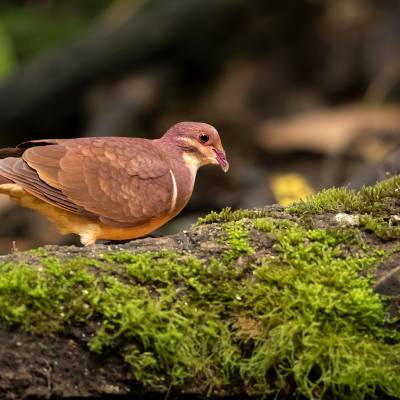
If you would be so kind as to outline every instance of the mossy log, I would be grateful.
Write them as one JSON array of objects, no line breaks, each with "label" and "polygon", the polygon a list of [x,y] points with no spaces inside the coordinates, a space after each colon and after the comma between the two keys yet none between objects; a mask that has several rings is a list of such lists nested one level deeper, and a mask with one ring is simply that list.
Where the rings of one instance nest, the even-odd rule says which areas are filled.
[{"label": "mossy log", "polygon": [[396,177],[355,193],[344,189],[333,189],[322,192],[310,201],[284,209],[276,206],[253,210],[225,211],[209,214],[190,230],[171,236],[136,240],[126,244],[98,245],[86,248],[68,247],[51,247],[3,256],[0,261],[0,398],[12,399],[122,396],[152,398],[283,398],[361,399],[376,396],[380,398],[400,398],[400,336],[398,318],[400,293],[399,250],[400,178]]}]

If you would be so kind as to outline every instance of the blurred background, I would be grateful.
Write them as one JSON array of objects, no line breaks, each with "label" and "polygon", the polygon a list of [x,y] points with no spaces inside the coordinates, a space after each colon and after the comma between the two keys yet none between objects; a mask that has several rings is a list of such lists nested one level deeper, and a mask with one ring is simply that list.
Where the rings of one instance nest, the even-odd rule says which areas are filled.
[{"label": "blurred background", "polygon": [[[188,227],[199,215],[226,207],[252,207],[275,203],[287,204],[325,187],[344,185],[356,188],[397,172],[400,165],[399,145],[400,141],[400,2],[395,0],[91,0],[0,0],[0,146],[11,146],[30,139],[90,136],[135,136],[158,137],[174,122],[191,120],[212,123],[219,130],[231,164],[231,171],[226,176],[217,168],[204,168],[200,171],[192,200],[181,216],[165,227],[161,233],[171,233]],[[0,253],[52,243],[76,243],[76,238],[62,237],[42,218],[29,210],[18,208],[2,196],[0,200]]]}]

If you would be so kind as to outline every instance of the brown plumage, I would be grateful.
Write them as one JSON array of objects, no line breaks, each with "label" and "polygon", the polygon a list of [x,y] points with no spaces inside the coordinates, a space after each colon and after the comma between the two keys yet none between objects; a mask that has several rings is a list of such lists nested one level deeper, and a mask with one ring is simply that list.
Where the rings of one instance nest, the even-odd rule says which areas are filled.
[{"label": "brown plumage", "polygon": [[103,138],[53,139],[27,142],[15,147],[0,150],[0,193],[6,194],[20,205],[35,209],[55,224],[62,233],[74,233],[79,235],[83,244],[93,244],[97,239],[112,240],[126,240],[146,235],[167,222],[179,213],[190,199],[197,170],[202,165],[219,164],[226,173],[229,167],[217,130],[208,124],[191,122],[182,122],[171,127],[160,139],[150,140],[139,138],[112,137]]}]

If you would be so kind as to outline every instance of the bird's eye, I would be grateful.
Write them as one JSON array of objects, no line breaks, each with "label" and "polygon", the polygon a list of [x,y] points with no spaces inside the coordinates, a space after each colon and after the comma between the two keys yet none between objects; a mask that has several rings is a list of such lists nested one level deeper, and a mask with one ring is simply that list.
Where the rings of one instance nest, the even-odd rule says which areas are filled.
[{"label": "bird's eye", "polygon": [[203,134],[200,134],[199,138],[200,142],[204,143],[208,142],[209,138],[209,135],[205,133],[201,133]]}]

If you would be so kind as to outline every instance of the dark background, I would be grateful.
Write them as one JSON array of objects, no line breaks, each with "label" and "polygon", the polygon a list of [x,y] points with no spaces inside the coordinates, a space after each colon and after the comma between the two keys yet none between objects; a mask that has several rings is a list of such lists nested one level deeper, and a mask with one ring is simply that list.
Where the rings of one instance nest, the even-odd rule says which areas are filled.
[{"label": "dark background", "polygon": [[[280,202],[284,204],[322,188],[337,185],[362,186],[397,171],[400,124],[399,92],[400,84],[400,2],[396,0],[250,0],[37,0],[13,1],[1,0],[0,8],[0,146],[10,146],[29,139],[89,136],[135,136],[158,137],[174,122],[191,120],[211,123],[219,130],[231,164],[231,171],[226,176],[217,168],[208,167],[200,170],[192,201],[180,217],[163,229],[163,234],[183,229],[208,210],[226,207],[251,207]],[[15,207],[3,196],[0,200],[0,252],[9,252],[12,246],[22,249],[49,243],[71,243],[74,239],[60,237],[49,224],[31,211]]]}]

